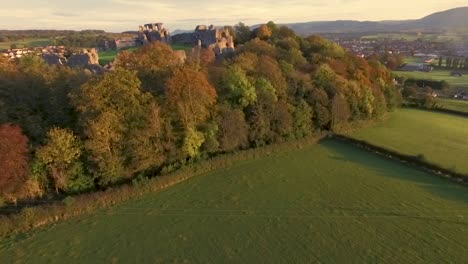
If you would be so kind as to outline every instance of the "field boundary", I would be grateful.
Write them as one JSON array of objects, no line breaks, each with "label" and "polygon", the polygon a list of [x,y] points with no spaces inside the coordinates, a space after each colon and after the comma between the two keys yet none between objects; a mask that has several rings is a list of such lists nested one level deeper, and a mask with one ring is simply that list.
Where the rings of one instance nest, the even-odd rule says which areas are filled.
[{"label": "field boundary", "polygon": [[[9,236],[28,231],[64,220],[91,213],[99,209],[108,208],[117,204],[139,198],[150,193],[158,192],[197,176],[207,173],[228,168],[237,163],[243,161],[249,161],[288,151],[301,149],[318,143],[325,138],[332,135],[328,132],[323,131],[303,139],[290,141],[278,144],[270,145],[259,148],[249,149],[227,154],[222,154],[200,162],[188,165],[171,173],[163,175],[158,175],[128,184],[122,185],[102,191],[95,192],[69,197],[59,201],[55,201],[34,207],[28,207],[9,215],[0,216],[0,238]],[[0,210],[9,210],[11,209],[0,208]]]},{"label": "field boundary", "polygon": [[442,178],[448,179],[454,182],[468,186],[468,175],[456,172],[434,164],[429,162],[425,161],[423,157],[408,155],[382,147],[372,144],[366,141],[353,138],[345,135],[339,134],[335,134],[331,137],[337,140],[351,144],[359,148],[378,155],[398,162],[422,169],[424,171]]},{"label": "field boundary", "polygon": [[434,112],[438,113],[449,114],[468,118],[468,112],[459,111],[455,110],[448,109],[441,107],[437,106],[434,108],[429,108],[431,109],[421,107],[408,105],[405,105],[401,107],[404,108],[411,109],[415,109],[423,111]]}]

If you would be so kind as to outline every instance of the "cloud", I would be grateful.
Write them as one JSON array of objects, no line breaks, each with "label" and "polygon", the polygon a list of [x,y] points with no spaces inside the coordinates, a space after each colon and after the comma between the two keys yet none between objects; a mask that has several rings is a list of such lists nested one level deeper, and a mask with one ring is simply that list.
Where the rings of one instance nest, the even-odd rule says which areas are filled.
[{"label": "cloud", "polygon": [[98,28],[110,31],[120,31],[137,29],[138,25],[150,22],[164,22],[172,29],[193,29],[199,23],[220,25],[236,23],[240,21],[250,24],[262,23],[272,20],[279,23],[299,22],[323,20],[353,19],[362,20],[378,20],[418,18],[434,12],[466,4],[466,0],[446,0],[442,2],[438,0],[395,0],[391,1],[383,0],[267,0],[240,0],[228,2],[214,2],[210,0],[104,0],[82,0],[78,1],[60,0],[17,0],[4,2],[0,11],[0,27],[7,29],[19,28],[23,29],[38,28],[76,29],[93,28]]}]

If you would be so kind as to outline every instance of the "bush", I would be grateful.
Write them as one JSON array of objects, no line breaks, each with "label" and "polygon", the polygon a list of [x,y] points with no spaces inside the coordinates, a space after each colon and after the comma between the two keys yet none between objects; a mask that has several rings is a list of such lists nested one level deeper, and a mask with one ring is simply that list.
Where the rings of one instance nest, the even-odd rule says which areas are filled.
[{"label": "bush", "polygon": [[75,202],[75,198],[70,196],[68,196],[63,200],[63,204],[64,203],[66,207],[71,207]]}]

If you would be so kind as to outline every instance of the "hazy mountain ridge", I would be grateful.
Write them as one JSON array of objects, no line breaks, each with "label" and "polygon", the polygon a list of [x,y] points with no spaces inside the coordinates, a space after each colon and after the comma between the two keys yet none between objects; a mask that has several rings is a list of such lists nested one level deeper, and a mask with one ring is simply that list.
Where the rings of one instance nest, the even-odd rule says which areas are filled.
[{"label": "hazy mountain ridge", "polygon": [[380,21],[376,22],[372,21],[358,21],[348,20],[324,21],[284,24],[293,29],[299,34],[306,35],[316,33],[348,33],[397,31],[429,31],[433,32],[446,31],[464,31],[468,32],[468,23],[466,19],[468,16],[468,6],[466,7],[462,7],[432,14],[420,19],[414,20],[388,21]]}]

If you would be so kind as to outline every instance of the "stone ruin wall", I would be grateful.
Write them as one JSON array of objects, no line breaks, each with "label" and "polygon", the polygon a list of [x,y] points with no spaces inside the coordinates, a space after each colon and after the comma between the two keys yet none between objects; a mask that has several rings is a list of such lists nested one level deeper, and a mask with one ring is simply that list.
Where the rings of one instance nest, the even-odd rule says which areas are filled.
[{"label": "stone ruin wall", "polygon": [[154,23],[152,24],[145,24],[144,26],[140,26],[139,29],[137,41],[138,45],[145,45],[145,44],[154,42],[158,41],[169,44],[171,43],[171,38],[169,30],[165,28],[163,23]]},{"label": "stone ruin wall", "polygon": [[229,31],[225,28],[216,28],[212,25],[208,27],[204,25],[200,25],[196,27],[196,28],[192,38],[195,45],[201,46],[205,48],[212,48],[215,52],[216,55],[221,55],[231,53],[234,51],[234,40]]}]

